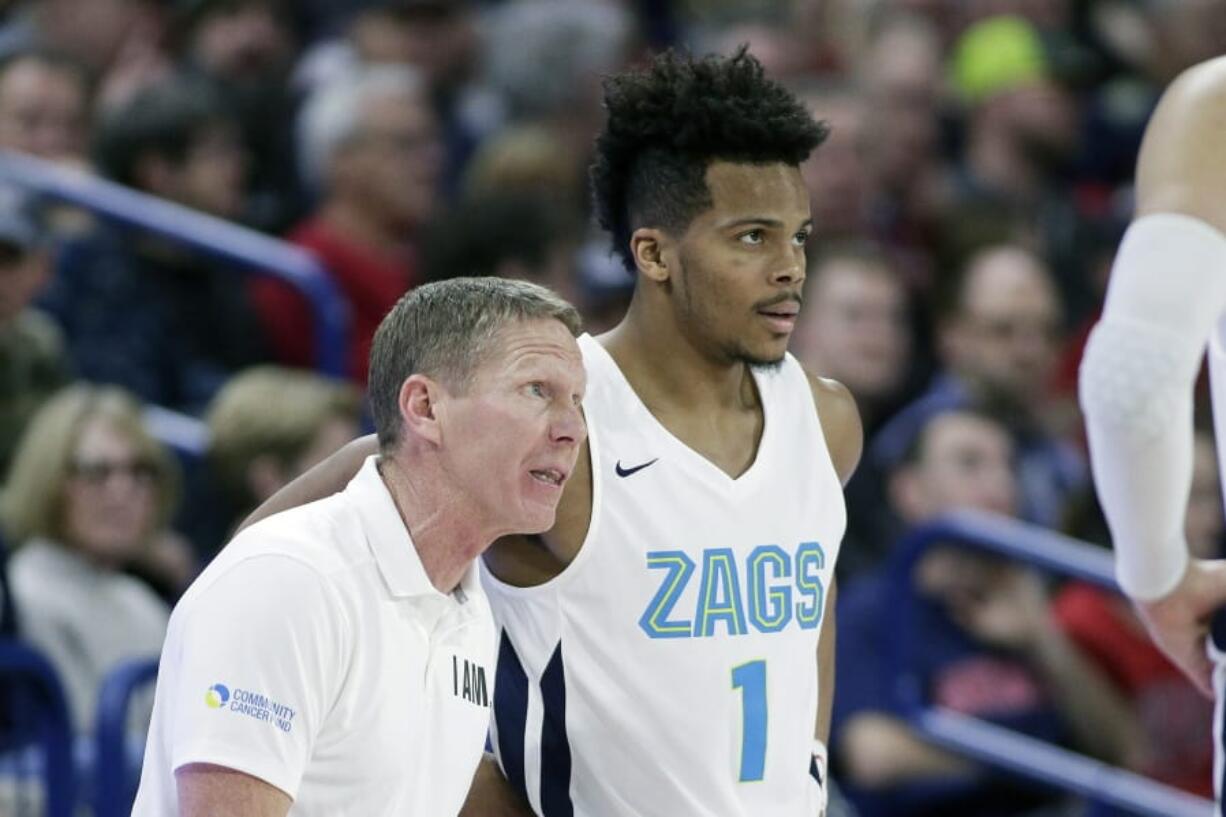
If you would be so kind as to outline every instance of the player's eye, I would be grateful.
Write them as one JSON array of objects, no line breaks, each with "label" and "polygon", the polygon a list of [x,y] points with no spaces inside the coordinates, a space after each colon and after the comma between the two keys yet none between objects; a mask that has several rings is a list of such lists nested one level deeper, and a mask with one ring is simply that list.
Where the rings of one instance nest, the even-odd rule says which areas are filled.
[{"label": "player's eye", "polygon": [[806,230],[802,230],[793,236],[793,241],[796,246],[804,246],[808,241],[811,235],[810,231]]},{"label": "player's eye", "polygon": [[741,243],[751,245],[761,245],[764,241],[764,232],[760,229],[754,229],[740,235],[738,239]]}]

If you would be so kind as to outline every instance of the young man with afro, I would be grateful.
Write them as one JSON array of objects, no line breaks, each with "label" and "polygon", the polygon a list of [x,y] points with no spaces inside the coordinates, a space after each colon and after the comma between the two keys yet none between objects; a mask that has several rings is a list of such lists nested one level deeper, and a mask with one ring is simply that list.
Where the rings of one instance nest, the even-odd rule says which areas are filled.
[{"label": "young man with afro", "polygon": [[[813,817],[826,807],[825,749],[833,682],[834,566],[846,518],[841,488],[859,460],[863,435],[855,404],[844,386],[808,374],[786,351],[799,309],[811,223],[809,200],[798,166],[825,138],[824,128],[744,50],[728,58],[660,55],[645,70],[614,76],[606,83],[607,126],[598,139],[592,175],[596,212],[637,286],[624,321],[604,335],[579,339],[590,384],[583,406],[590,435],[563,495],[554,528],[542,536],[504,538],[486,552],[485,586],[500,629],[492,741],[498,760],[479,771],[465,814],[514,814],[513,802],[524,801],[540,816],[711,815],[726,817]],[[265,505],[263,514],[325,494],[349,476],[374,442],[356,442]]]}]

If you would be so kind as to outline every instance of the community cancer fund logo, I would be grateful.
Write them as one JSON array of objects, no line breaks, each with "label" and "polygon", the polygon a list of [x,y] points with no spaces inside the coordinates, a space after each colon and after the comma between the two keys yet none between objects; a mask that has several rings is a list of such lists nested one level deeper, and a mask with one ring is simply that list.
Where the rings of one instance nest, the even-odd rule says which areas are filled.
[{"label": "community cancer fund logo", "polygon": [[206,693],[205,700],[206,705],[210,708],[217,709],[224,707],[230,698],[230,691],[225,685],[218,683],[210,687]]},{"label": "community cancer fund logo", "polygon": [[208,688],[204,700],[208,708],[232,712],[252,718],[258,721],[266,722],[287,733],[292,731],[296,710],[263,694],[239,688],[232,690],[222,683],[217,683]]}]

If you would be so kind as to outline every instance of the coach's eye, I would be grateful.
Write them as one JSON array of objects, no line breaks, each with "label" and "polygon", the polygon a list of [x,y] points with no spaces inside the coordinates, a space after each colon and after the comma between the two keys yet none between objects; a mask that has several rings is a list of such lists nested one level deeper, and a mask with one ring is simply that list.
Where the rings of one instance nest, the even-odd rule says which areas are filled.
[{"label": "coach's eye", "polygon": [[535,397],[544,398],[548,397],[546,386],[540,381],[529,383],[528,388],[530,394]]},{"label": "coach's eye", "polygon": [[754,229],[739,236],[739,239],[742,243],[750,245],[759,245],[763,243],[764,239],[763,231],[759,229]]}]

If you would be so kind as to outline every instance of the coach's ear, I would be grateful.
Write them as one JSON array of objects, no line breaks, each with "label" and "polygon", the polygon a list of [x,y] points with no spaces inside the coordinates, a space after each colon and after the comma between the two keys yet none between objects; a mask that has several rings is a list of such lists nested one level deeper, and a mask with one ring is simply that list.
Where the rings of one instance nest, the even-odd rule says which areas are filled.
[{"label": "coach's ear", "polygon": [[630,240],[631,251],[638,270],[649,279],[662,284],[670,279],[670,272],[667,257],[668,238],[662,230],[655,228],[638,228],[632,234]]},{"label": "coach's ear", "polygon": [[441,384],[424,375],[417,373],[412,375],[403,382],[398,397],[398,406],[407,434],[437,445],[441,442],[442,435],[436,410],[439,401],[443,394]]}]

